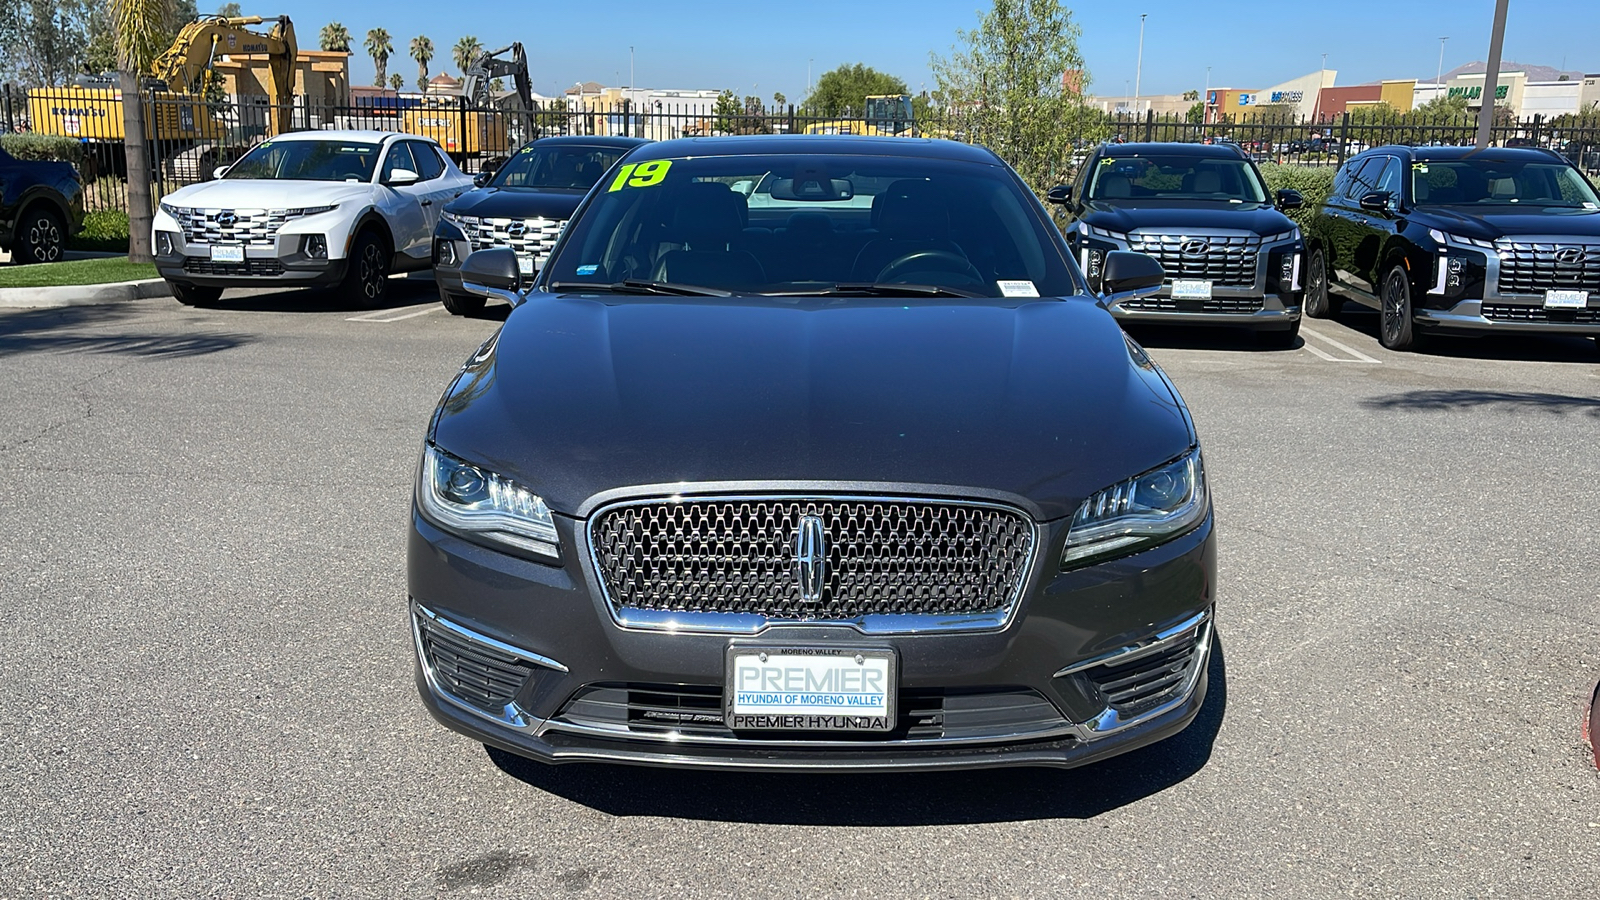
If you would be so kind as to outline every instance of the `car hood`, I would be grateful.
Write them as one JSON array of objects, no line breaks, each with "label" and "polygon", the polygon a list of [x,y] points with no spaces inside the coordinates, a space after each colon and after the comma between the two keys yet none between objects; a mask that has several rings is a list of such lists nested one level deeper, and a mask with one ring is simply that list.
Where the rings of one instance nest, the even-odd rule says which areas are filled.
[{"label": "car hood", "polygon": [[768,488],[798,489],[820,482],[854,491],[956,495],[1013,501],[1041,520],[1068,516],[1091,493],[1172,459],[1193,442],[1187,412],[1154,365],[1126,339],[1111,315],[1088,299],[973,302],[675,298],[535,295],[513,312],[500,333],[473,359],[441,404],[432,434],[439,447],[527,484],[559,512],[585,517],[603,493],[651,485],[664,492],[681,483],[760,483]]},{"label": "car hood", "polygon": [[370,183],[256,179],[223,179],[186,186],[162,198],[169,205],[214,208],[278,208],[302,206],[315,206],[369,199],[373,187]]},{"label": "car hood", "polygon": [[1418,224],[1461,236],[1491,241],[1503,237],[1517,235],[1565,235],[1600,238],[1600,210],[1533,207],[1519,207],[1513,208],[1497,207],[1493,211],[1448,207],[1429,207],[1415,210],[1410,218]]},{"label": "car hood", "polygon": [[454,213],[483,217],[529,218],[539,217],[564,220],[570,217],[586,194],[587,190],[569,189],[532,190],[514,189],[483,188],[470,191],[450,202],[444,209]]},{"label": "car hood", "polygon": [[1158,205],[1130,205],[1124,200],[1114,207],[1092,200],[1083,218],[1092,226],[1123,233],[1139,228],[1167,230],[1191,228],[1198,229],[1217,228],[1242,230],[1261,235],[1274,235],[1290,230],[1294,225],[1285,215],[1269,205],[1225,204],[1207,202],[1165,203]]}]

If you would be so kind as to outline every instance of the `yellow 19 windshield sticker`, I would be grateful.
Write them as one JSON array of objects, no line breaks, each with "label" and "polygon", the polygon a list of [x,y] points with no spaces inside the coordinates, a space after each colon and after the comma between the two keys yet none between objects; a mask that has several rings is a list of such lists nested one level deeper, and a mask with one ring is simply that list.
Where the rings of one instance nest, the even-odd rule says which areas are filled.
[{"label": "yellow 19 windshield sticker", "polygon": [[672,164],[672,160],[658,160],[643,163],[623,165],[607,192],[620,191],[626,187],[641,188],[653,187],[663,182]]}]

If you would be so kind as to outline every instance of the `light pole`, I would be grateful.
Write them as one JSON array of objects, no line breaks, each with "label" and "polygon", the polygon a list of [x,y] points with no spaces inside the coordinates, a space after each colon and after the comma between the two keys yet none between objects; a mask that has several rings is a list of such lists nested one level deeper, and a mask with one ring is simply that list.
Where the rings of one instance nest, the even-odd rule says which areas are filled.
[{"label": "light pole", "polygon": [[1205,87],[1201,95],[1202,108],[1203,112],[1202,117],[1202,125],[1209,124],[1209,113],[1210,109],[1209,98],[1209,81],[1212,67],[1207,65],[1206,70]]},{"label": "light pole", "polygon": [[1442,78],[1442,65],[1445,48],[1445,42],[1450,38],[1447,36],[1440,37],[1440,49],[1438,65],[1436,72],[1435,88],[1434,99],[1444,93]]},{"label": "light pole", "polygon": [[1141,14],[1138,53],[1136,65],[1136,75],[1134,87],[1134,113],[1139,114],[1138,105],[1141,85],[1142,67],[1142,50],[1145,26],[1146,14]]},{"label": "light pole", "polygon": [[634,47],[630,44],[630,77],[629,86],[630,90],[636,87],[634,61]]},{"label": "light pole", "polygon": [[1503,39],[1508,4],[1508,0],[1497,0],[1493,20],[1489,53],[1475,145],[1478,150],[1486,149],[1492,136],[1491,130],[1494,118]]}]

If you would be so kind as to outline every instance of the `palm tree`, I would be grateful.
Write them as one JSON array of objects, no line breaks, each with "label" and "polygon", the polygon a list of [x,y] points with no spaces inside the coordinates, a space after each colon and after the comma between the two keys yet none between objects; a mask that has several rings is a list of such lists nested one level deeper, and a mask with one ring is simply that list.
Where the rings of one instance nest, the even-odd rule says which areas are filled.
[{"label": "palm tree", "polygon": [[409,54],[418,64],[418,89],[425,93],[427,89],[428,69],[428,64],[434,56],[434,47],[431,39],[425,36],[419,36],[412,39],[409,46]]},{"label": "palm tree", "polygon": [[786,104],[787,98],[782,92],[776,92],[773,97],[775,105],[781,108]]},{"label": "palm tree", "polygon": [[482,51],[482,44],[475,36],[464,36],[457,41],[452,51],[453,60],[458,69],[465,75],[468,68]]},{"label": "palm tree", "polygon": [[147,145],[140,73],[148,70],[156,56],[163,51],[170,40],[169,24],[170,0],[112,0],[112,16],[114,25],[118,75],[123,98],[122,106],[127,170],[127,203],[130,229],[129,258],[132,262],[152,262],[151,233],[153,217],[152,182]]},{"label": "palm tree", "polygon": [[330,22],[321,29],[319,37],[320,48],[324,51],[335,51],[350,52],[350,35],[348,31],[340,22]]},{"label": "palm tree", "polygon": [[401,90],[404,86],[404,76],[398,73],[395,73],[390,76],[389,81],[390,86],[397,92]]},{"label": "palm tree", "polygon": [[376,86],[383,87],[387,80],[386,75],[387,62],[389,57],[393,52],[393,47],[389,33],[384,29],[380,27],[372,29],[367,32],[364,48],[367,53],[374,61],[376,74],[375,81]]}]

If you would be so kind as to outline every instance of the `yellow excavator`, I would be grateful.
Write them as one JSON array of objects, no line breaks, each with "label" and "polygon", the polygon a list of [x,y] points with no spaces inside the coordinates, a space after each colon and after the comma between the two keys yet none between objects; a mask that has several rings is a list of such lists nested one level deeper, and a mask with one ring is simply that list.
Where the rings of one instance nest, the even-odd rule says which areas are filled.
[{"label": "yellow excavator", "polygon": [[826,120],[808,125],[804,131],[808,134],[848,134],[878,136],[912,136],[916,134],[911,98],[908,94],[891,95],[870,95],[865,98],[862,118]]},{"label": "yellow excavator", "polygon": [[[277,17],[266,34],[246,28],[269,21],[259,16],[237,17],[206,16],[184,25],[171,46],[157,57],[142,79],[156,101],[146,114],[148,137],[165,142],[189,142],[220,137],[226,129],[206,95],[220,76],[213,70],[220,55],[266,55],[268,59],[266,84],[272,111],[268,124],[270,135],[290,131],[293,106],[294,69],[297,47],[293,25],[287,16]],[[72,87],[33,91],[29,98],[30,122],[35,133],[62,135],[86,140],[119,141],[124,139],[120,92],[112,79],[92,80]]]}]

